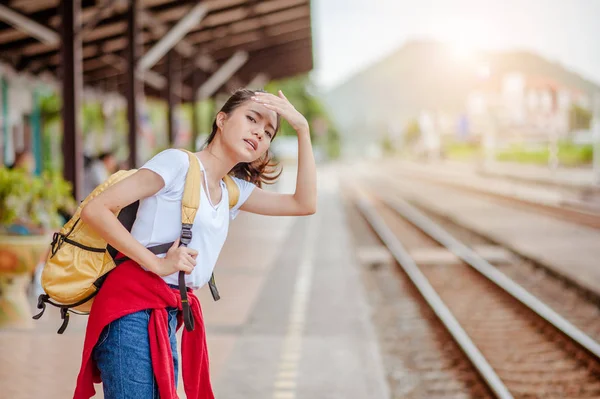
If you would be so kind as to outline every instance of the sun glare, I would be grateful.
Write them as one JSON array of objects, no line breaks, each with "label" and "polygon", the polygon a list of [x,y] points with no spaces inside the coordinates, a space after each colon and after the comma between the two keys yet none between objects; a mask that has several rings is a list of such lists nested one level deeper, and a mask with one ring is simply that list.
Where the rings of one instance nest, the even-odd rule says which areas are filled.
[{"label": "sun glare", "polygon": [[465,41],[456,41],[449,44],[453,55],[457,60],[464,61],[470,60],[474,52],[473,48],[470,44]]}]

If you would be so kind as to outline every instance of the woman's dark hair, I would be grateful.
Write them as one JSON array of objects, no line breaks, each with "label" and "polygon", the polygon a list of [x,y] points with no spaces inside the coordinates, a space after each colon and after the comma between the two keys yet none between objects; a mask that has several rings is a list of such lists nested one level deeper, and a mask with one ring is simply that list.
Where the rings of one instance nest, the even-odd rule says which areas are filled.
[{"label": "woman's dark hair", "polygon": [[[264,156],[253,162],[249,163],[239,163],[228,173],[231,175],[254,184],[260,187],[264,184],[271,184],[275,182],[282,172],[278,167],[278,163],[273,160],[272,153],[268,150]],[[247,101],[249,101],[256,91],[265,91],[259,90],[254,91],[246,89],[238,89],[228,99],[219,112],[223,112],[229,116],[236,109]],[[206,148],[214,139],[218,130],[217,121],[215,116],[211,133],[202,147]],[[273,136],[271,140],[275,138],[280,126],[280,116],[277,114],[277,125]]]}]

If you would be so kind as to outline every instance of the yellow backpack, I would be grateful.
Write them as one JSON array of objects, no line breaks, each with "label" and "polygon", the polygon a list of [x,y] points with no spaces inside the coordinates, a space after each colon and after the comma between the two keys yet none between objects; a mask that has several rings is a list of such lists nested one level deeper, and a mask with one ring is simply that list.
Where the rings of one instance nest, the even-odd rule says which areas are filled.
[{"label": "yellow backpack", "polygon": [[[97,187],[93,191],[80,205],[73,216],[62,228],[59,232],[54,234],[50,252],[42,272],[41,282],[45,293],[39,296],[37,306],[42,312],[32,317],[37,320],[43,315],[47,303],[60,308],[63,323],[57,333],[62,334],[68,325],[69,313],[88,314],[95,296],[109,273],[127,258],[116,259],[118,251],[111,246],[90,227],[80,219],[81,212],[87,203],[111,186],[136,172],[136,169],[119,171],[110,176],[106,181]],[[191,228],[200,204],[200,194],[202,187],[203,175],[195,155],[187,150],[181,150],[188,154],[190,164],[186,177],[182,202],[182,222],[181,245],[188,246],[192,236]],[[130,231],[134,223],[139,205],[139,200],[121,210],[116,214],[120,222]],[[179,272],[179,286],[184,304],[183,314],[186,328],[191,331],[195,326],[187,301],[184,272]],[[230,176],[226,176],[224,180],[227,188],[230,208],[236,205],[239,198],[239,188]],[[167,253],[173,242],[147,248],[156,254]],[[219,294],[212,274],[209,285],[214,301],[219,300]]]}]

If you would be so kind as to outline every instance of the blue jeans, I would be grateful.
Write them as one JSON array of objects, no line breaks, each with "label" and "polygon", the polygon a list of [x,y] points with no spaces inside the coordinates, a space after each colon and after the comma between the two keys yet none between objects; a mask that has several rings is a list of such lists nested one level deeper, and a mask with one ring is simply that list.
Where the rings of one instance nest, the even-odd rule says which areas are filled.
[{"label": "blue jeans", "polygon": [[[151,310],[144,310],[123,317],[114,321],[104,328],[93,351],[93,358],[101,374],[105,399],[119,399],[160,398],[152,367],[148,331],[148,327]],[[178,360],[176,336],[177,308],[167,308],[169,338],[174,362],[175,380],[173,384],[177,385],[178,373]]]}]

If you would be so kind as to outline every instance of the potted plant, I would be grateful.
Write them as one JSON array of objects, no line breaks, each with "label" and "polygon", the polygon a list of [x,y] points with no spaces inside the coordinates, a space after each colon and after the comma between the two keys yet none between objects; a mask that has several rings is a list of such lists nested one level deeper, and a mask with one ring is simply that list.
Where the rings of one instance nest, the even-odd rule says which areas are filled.
[{"label": "potted plant", "polygon": [[41,176],[33,176],[24,169],[9,169],[1,167],[0,172],[0,327],[28,327],[32,325],[26,293],[33,271],[50,246],[52,233],[65,222],[61,214],[73,212],[76,204],[72,197],[70,184],[57,174],[46,173]]}]

